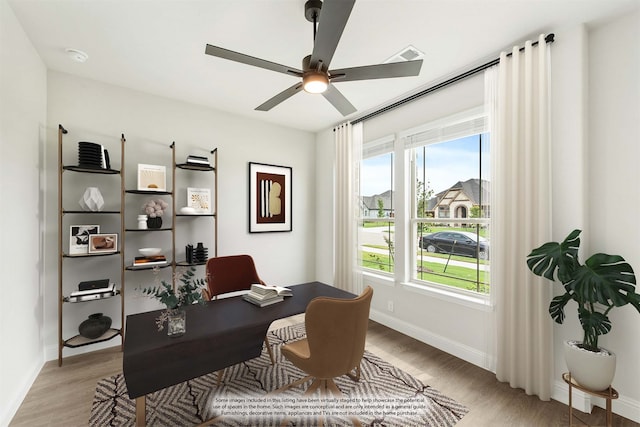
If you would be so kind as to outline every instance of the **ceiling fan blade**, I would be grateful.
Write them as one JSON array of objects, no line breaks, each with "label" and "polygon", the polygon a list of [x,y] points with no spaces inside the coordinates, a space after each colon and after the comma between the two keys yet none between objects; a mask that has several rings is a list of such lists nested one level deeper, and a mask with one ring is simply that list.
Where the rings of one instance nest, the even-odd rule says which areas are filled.
[{"label": "ceiling fan blade", "polygon": [[310,66],[317,69],[318,62],[323,61],[322,69],[326,70],[329,66],[347,22],[355,2],[355,0],[324,0],[320,13],[319,23],[310,62]]},{"label": "ceiling fan blade", "polygon": [[414,76],[419,75],[423,61],[423,59],[413,61],[390,63],[331,70],[330,73],[332,81],[338,82],[377,79]]},{"label": "ceiling fan blade", "polygon": [[356,109],[333,84],[329,84],[328,89],[322,94],[344,117],[356,111]]},{"label": "ceiling fan blade", "polygon": [[206,46],[205,53],[209,55],[237,62],[269,70],[300,77],[302,76],[302,70],[268,61],[219,47],[208,44]]},{"label": "ceiling fan blade", "polygon": [[302,90],[302,84],[303,83],[299,82],[294,85],[276,95],[265,102],[259,106],[255,108],[255,110],[262,111],[268,111],[279,104],[297,93]]}]

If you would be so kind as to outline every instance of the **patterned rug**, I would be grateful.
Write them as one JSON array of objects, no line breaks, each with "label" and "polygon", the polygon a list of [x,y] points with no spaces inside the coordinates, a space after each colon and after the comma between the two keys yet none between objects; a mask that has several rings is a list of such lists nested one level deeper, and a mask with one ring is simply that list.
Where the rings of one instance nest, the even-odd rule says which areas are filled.
[{"label": "patterned rug", "polygon": [[[277,364],[271,365],[266,348],[260,357],[226,369],[221,386],[216,385],[217,375],[213,373],[147,395],[146,419],[149,426],[183,426],[200,424],[217,416],[223,415],[207,424],[213,426],[279,426],[284,419],[292,426],[313,426],[318,424],[318,417],[324,413],[324,425],[333,426],[351,425],[350,417],[355,417],[365,426],[453,426],[468,412],[467,408],[369,352],[365,353],[361,366],[360,382],[355,382],[346,376],[335,379],[345,398],[320,398],[319,393],[303,396],[308,383],[273,396],[267,393],[303,377],[303,373],[280,355],[280,345],[305,337],[304,323],[270,331],[269,338]],[[89,422],[90,426],[134,426],[135,404],[128,396],[123,374],[100,380],[97,385]]]}]

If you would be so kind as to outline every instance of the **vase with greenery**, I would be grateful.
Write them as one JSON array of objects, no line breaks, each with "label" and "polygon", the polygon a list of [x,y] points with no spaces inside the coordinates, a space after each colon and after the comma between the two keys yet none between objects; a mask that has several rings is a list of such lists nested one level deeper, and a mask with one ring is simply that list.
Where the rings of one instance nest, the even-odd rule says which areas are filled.
[{"label": "vase with greenery", "polygon": [[[603,389],[609,386],[615,372],[615,355],[607,350],[599,347],[598,342],[599,336],[606,334],[613,328],[609,315],[611,309],[631,304],[640,314],[640,295],[635,292],[636,279],[633,269],[622,256],[599,253],[591,255],[583,265],[578,258],[581,230],[575,229],[561,242],[548,242],[533,250],[527,257],[528,268],[536,275],[562,284],[565,292],[553,298],[549,306],[549,312],[555,323],[562,324],[565,318],[565,308],[570,301],[577,303],[577,314],[584,333],[582,342],[571,342],[567,345],[577,346],[583,353],[591,353],[600,356],[608,354],[613,356],[613,368],[602,368],[603,379],[599,382],[581,377],[569,367],[571,373],[580,384],[593,389]],[[585,360],[603,360],[606,358],[586,355]],[[586,367],[587,371],[596,371],[592,368]]]},{"label": "vase with greenery", "polygon": [[184,334],[186,330],[186,314],[184,307],[194,304],[205,304],[202,294],[202,290],[206,287],[206,281],[201,278],[195,278],[195,267],[178,274],[176,278],[181,284],[175,287],[170,283],[162,281],[158,284],[144,288],[141,290],[144,295],[158,299],[166,308],[155,321],[159,331],[163,330],[165,322],[167,323],[167,334],[170,336],[178,336]]}]

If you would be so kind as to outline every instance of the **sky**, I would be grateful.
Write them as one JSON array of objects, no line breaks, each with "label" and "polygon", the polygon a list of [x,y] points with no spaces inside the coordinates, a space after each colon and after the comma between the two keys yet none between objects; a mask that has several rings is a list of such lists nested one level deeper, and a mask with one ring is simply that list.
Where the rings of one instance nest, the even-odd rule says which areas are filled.
[{"label": "sky", "polygon": [[[426,178],[435,194],[448,188],[457,182],[479,177],[478,135],[430,145],[426,147]],[[391,154],[364,160],[361,170],[361,195],[368,196],[383,193],[391,188],[391,167],[390,162]],[[490,171],[487,154],[483,159],[483,178],[488,180]],[[422,180],[422,149],[418,149],[418,169],[419,179]],[[483,135],[483,151],[488,154],[487,138]]]}]

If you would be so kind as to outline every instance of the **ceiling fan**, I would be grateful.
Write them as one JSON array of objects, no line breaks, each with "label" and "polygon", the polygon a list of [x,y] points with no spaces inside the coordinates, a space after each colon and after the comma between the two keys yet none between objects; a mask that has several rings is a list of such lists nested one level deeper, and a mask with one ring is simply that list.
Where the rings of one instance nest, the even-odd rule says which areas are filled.
[{"label": "ceiling fan", "polygon": [[422,60],[364,66],[329,70],[329,66],[356,0],[308,0],[305,4],[305,18],[314,24],[314,42],[312,54],[302,58],[302,70],[261,59],[208,44],[206,45],[205,54],[298,77],[302,80],[271,98],[255,109],[261,111],[268,111],[302,90],[312,93],[321,93],[344,117],[357,110],[332,83],[351,81],[399,77],[416,76],[420,72]]}]

